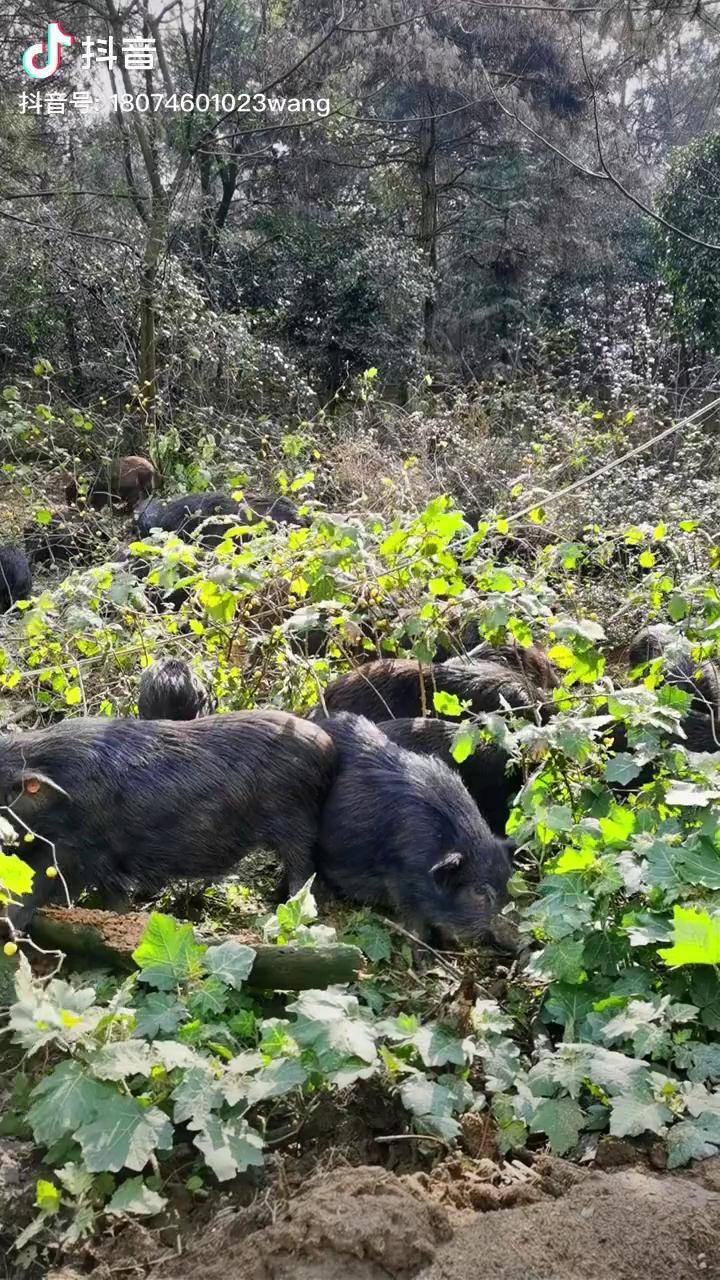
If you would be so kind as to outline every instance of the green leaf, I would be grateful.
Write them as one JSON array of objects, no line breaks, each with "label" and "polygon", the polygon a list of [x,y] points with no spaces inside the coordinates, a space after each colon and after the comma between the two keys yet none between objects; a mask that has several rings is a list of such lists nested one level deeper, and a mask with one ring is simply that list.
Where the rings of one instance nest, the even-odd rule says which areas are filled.
[{"label": "green leaf", "polygon": [[187,997],[189,1014],[194,1018],[212,1019],[223,1013],[227,1007],[230,997],[230,990],[220,978],[214,975],[210,975],[202,981],[194,984]]},{"label": "green leaf", "polygon": [[585,1044],[560,1044],[554,1052],[545,1053],[529,1071],[527,1081],[534,1095],[552,1096],[558,1092],[558,1088],[568,1092],[572,1098],[577,1098],[585,1085],[588,1074],[592,1047]]},{"label": "green leaf", "polygon": [[611,1018],[603,1027],[602,1038],[608,1044],[629,1039],[633,1044],[634,1052],[641,1056],[645,1048],[645,1033],[663,1014],[663,1009],[655,1001],[630,1000],[622,1011]]},{"label": "green leaf", "polygon": [[187,1068],[198,1067],[210,1073],[212,1066],[212,1060],[204,1056],[191,1046],[172,1040],[155,1040],[152,1045],[153,1054],[167,1072],[180,1068]]},{"label": "green leaf", "polygon": [[188,1017],[186,1009],[176,999],[174,995],[151,991],[143,1000],[138,1000],[135,1010],[136,1021],[135,1032],[137,1036],[152,1039],[161,1034],[172,1035]]},{"label": "green leaf", "polygon": [[289,1058],[275,1060],[256,1073],[250,1081],[245,1095],[248,1105],[252,1106],[269,1098],[283,1096],[305,1083],[308,1075],[298,1059]]},{"label": "green leaf", "polygon": [[644,849],[647,859],[647,868],[646,873],[648,884],[663,890],[667,897],[677,896],[683,889],[684,881],[682,873],[681,853],[678,846],[662,839],[655,839]]},{"label": "green leaf", "polygon": [[222,982],[235,989],[240,989],[252,970],[256,953],[252,948],[230,939],[222,944],[208,948],[204,958],[205,967],[212,974],[220,978]]},{"label": "green leaf", "polygon": [[539,926],[551,940],[558,940],[585,928],[592,918],[593,900],[587,891],[582,873],[570,872],[562,875],[552,874],[547,876],[539,883],[537,900],[526,909],[526,918]]},{"label": "green leaf", "polygon": [[36,1086],[31,1095],[33,1103],[28,1112],[28,1118],[36,1142],[47,1147],[51,1146],[67,1134],[73,1134],[82,1123],[112,1102],[115,1096],[115,1091],[93,1079],[88,1070],[79,1061],[65,1060],[60,1063]]},{"label": "green leaf", "polygon": [[641,773],[641,767],[632,755],[620,752],[612,756],[605,765],[604,774],[607,781],[620,783],[622,785],[629,783]]},{"label": "green leaf", "polygon": [[611,1097],[631,1093],[637,1097],[646,1097],[650,1095],[648,1064],[623,1054],[600,1046],[588,1045],[574,1045],[573,1048],[578,1051],[585,1050],[588,1054],[587,1073],[592,1082],[598,1086]]},{"label": "green leaf", "polygon": [[92,1190],[96,1180],[92,1174],[79,1163],[67,1162],[63,1167],[54,1171],[65,1190],[76,1200],[86,1196]]},{"label": "green leaf", "polygon": [[192,977],[196,977],[202,972],[202,963],[206,948],[194,942],[193,930],[191,924],[180,924],[168,916],[155,912],[151,915],[138,947],[133,954],[133,959],[140,969],[139,980],[165,991],[172,990]]},{"label": "green leaf", "polygon": [[463,1066],[472,1060],[472,1041],[462,1040],[441,1024],[430,1023],[422,1026],[411,1036],[408,1042],[414,1045],[426,1066],[437,1067],[449,1064]]},{"label": "green leaf", "polygon": [[611,1116],[609,1130],[612,1135],[618,1137],[635,1137],[647,1132],[663,1134],[665,1127],[673,1121],[673,1112],[664,1103],[656,1101],[644,1101],[629,1095],[613,1099],[611,1106]]},{"label": "green leaf", "polygon": [[252,1166],[261,1166],[264,1162],[262,1136],[242,1119],[224,1122],[216,1116],[212,1116],[201,1132],[194,1137],[194,1143],[202,1153],[207,1164],[220,1181],[228,1180]]},{"label": "green leaf", "polygon": [[153,1064],[153,1056],[149,1044],[139,1040],[127,1040],[110,1043],[102,1047],[94,1053],[91,1064],[93,1076],[102,1080],[120,1081],[134,1075],[149,1075]]},{"label": "green leaf", "polygon": [[705,807],[720,799],[720,790],[716,787],[706,787],[683,780],[670,782],[666,789],[665,798],[667,805],[672,806]]},{"label": "green leaf", "polygon": [[483,1064],[486,1087],[492,1094],[509,1088],[516,1083],[518,1078],[522,1073],[520,1048],[506,1037],[500,1037],[496,1039],[490,1039],[487,1043],[478,1045],[478,1054]]},{"label": "green leaf", "polygon": [[13,854],[6,854],[0,851],[0,886],[13,896],[21,896],[31,891],[35,874],[34,870],[20,858]]},{"label": "green leaf", "polygon": [[636,821],[634,813],[629,809],[613,804],[610,808],[608,816],[600,819],[600,828],[605,844],[612,847],[626,847],[635,829]]},{"label": "green leaf", "polygon": [[669,1131],[666,1142],[668,1153],[668,1169],[683,1167],[693,1159],[705,1159],[717,1154],[720,1136],[714,1128],[709,1130],[698,1120],[684,1120],[674,1125]]},{"label": "green leaf", "polygon": [[706,1044],[692,1040],[678,1046],[675,1053],[675,1061],[677,1065],[685,1070],[690,1081],[695,1082],[704,1082],[708,1080],[715,1082],[720,1082],[720,1044]]},{"label": "green leaf", "polygon": [[92,1172],[116,1172],[125,1167],[137,1172],[142,1170],[152,1152],[158,1148],[165,1150],[171,1148],[173,1137],[172,1123],[157,1107],[146,1107],[136,1098],[114,1094],[106,1102],[99,1117],[81,1126],[76,1132],[75,1136],[80,1145],[87,1168]]},{"label": "green leaf", "polygon": [[690,970],[687,981],[689,994],[693,1004],[699,1008],[701,1021],[707,1027],[713,1030],[720,1030],[720,982],[717,971],[713,968],[696,968]]},{"label": "green leaf", "polygon": [[658,941],[670,941],[672,932],[670,921],[667,916],[654,914],[650,912],[631,913],[623,919],[623,925],[627,930],[628,936],[631,946],[646,946]]},{"label": "green leaf", "polygon": [[513,1099],[505,1095],[498,1094],[492,1100],[492,1114],[498,1131],[497,1139],[499,1148],[503,1154],[520,1149],[526,1145],[528,1132],[526,1124],[516,1116],[513,1104]]},{"label": "green leaf", "polygon": [[540,820],[544,828],[553,833],[564,833],[571,830],[574,825],[574,819],[570,807],[566,805],[551,805],[542,811]]},{"label": "green leaf", "polygon": [[157,1214],[167,1203],[167,1198],[160,1195],[146,1186],[142,1177],[138,1176],[124,1181],[117,1189],[106,1207],[105,1212],[114,1215],[128,1214],[135,1216],[151,1216]]},{"label": "green leaf", "polygon": [[472,755],[481,739],[480,731],[476,727],[464,725],[455,735],[452,741],[451,752],[454,759],[457,763],[462,763]]},{"label": "green leaf", "polygon": [[351,930],[346,936],[346,940],[359,947],[369,959],[375,963],[390,959],[392,952],[392,945],[389,933],[384,927],[374,921],[362,922]]},{"label": "green leaf", "polygon": [[317,917],[317,904],[312,891],[313,875],[299,891],[286,902],[279,905],[274,916],[266,924],[263,931],[264,939],[283,945],[294,940],[303,928],[311,924]]},{"label": "green leaf", "polygon": [[598,988],[586,983],[575,985],[556,981],[549,989],[544,1007],[544,1013],[548,1019],[565,1027],[566,1038],[571,1039],[579,1035],[585,1019],[592,1010],[599,997]]},{"label": "green leaf", "polygon": [[597,861],[597,854],[591,849],[577,849],[569,846],[552,864],[552,873],[556,875],[566,874],[573,871],[582,871],[594,865]]},{"label": "green leaf", "polygon": [[411,1076],[403,1084],[400,1091],[400,1096],[404,1106],[416,1118],[417,1126],[422,1131],[432,1133],[443,1138],[447,1141],[453,1141],[461,1131],[458,1121],[453,1118],[453,1113],[456,1109],[457,1097],[454,1091],[420,1073]]},{"label": "green leaf", "polygon": [[548,944],[543,950],[533,956],[529,969],[530,976],[548,979],[556,979],[562,982],[573,984],[581,982],[585,976],[585,969],[583,961],[585,945],[584,940],[568,937],[556,942]]},{"label": "green leaf", "polygon": [[677,592],[670,596],[666,606],[668,614],[673,622],[678,622],[687,616],[689,610],[688,601]]},{"label": "green leaf", "polygon": [[197,1067],[187,1070],[183,1078],[172,1092],[171,1097],[175,1104],[173,1114],[175,1124],[188,1123],[188,1127],[195,1130],[203,1128],[213,1112],[223,1104],[224,1094],[219,1082],[214,1080],[208,1070]]},{"label": "green leaf", "polygon": [[460,717],[463,713],[463,706],[459,699],[456,695],[442,691],[435,690],[433,694],[433,706],[435,711],[442,715]]},{"label": "green leaf", "polygon": [[689,884],[702,886],[716,890],[720,889],[720,856],[714,844],[704,836],[698,836],[686,843],[680,850],[682,861],[682,871],[685,879]]},{"label": "green leaf", "polygon": [[657,952],[667,966],[672,967],[697,964],[708,965],[720,965],[720,918],[698,909],[688,908],[676,905],[673,911],[673,947],[662,949]]},{"label": "green leaf", "polygon": [[360,1077],[371,1073],[378,1058],[371,1027],[361,1017],[357,998],[340,992],[315,990],[303,992],[296,1001],[287,1006],[288,1010],[295,1013],[296,1019],[291,1029],[298,1044],[315,1052],[320,1068],[333,1082],[347,1084]]},{"label": "green leaf", "polygon": [[547,1134],[552,1154],[563,1155],[576,1145],[581,1131],[585,1123],[585,1116],[578,1104],[571,1097],[546,1100],[536,1109],[531,1121],[531,1132]]},{"label": "green leaf", "polygon": [[61,1194],[58,1188],[50,1181],[39,1179],[36,1184],[36,1193],[35,1204],[44,1214],[49,1215],[56,1213],[60,1206]]}]

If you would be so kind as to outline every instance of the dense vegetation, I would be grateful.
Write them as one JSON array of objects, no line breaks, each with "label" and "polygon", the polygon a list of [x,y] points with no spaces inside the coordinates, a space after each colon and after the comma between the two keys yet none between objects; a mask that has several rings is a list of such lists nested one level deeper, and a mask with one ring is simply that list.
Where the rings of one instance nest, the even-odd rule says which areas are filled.
[{"label": "dense vegetation", "polygon": [[[3,1060],[15,1081],[0,1127],[38,1147],[37,1213],[17,1241],[26,1265],[42,1265],[48,1244],[70,1246],[117,1214],[161,1215],[178,1185],[197,1198],[297,1141],[331,1089],[356,1091],[372,1078],[398,1105],[398,1124],[434,1156],[467,1137],[479,1116],[502,1154],[548,1143],[554,1153],[591,1156],[603,1133],[661,1146],[670,1168],[719,1151],[720,775],[712,730],[692,740],[691,696],[665,680],[662,660],[631,668],[626,643],[645,622],[672,623],[698,663],[720,657],[720,522],[717,495],[717,137],[712,131],[717,36],[702,6],[543,12],[459,4],[412,8],[371,0],[338,16],[330,5],[206,3],[152,15],[151,8],[61,5],[51,16],[79,35],[152,34],[163,62],[132,91],[221,93],[266,87],[331,103],[327,115],[99,111],[70,118],[17,112],[17,54],[48,18],[39,4],[14,5],[0,56],[3,89],[0,211],[6,247],[0,284],[3,375],[0,440],[2,542],[17,541],[28,520],[43,530],[60,504],[65,470],[87,483],[101,459],[139,450],[153,458],[167,493],[209,488],[291,495],[309,517],[308,528],[233,527],[214,549],[170,533],[140,541],[118,512],[74,511],[84,542],[78,560],[36,571],[34,595],[0,619],[0,717],[5,727],[47,724],[67,715],[134,715],[139,674],[159,654],[185,657],[226,711],[269,705],[305,714],[334,676],[371,657],[461,652],[468,623],[482,639],[543,645],[562,679],[545,725],[500,713],[471,718],[444,696],[442,711],[457,718],[458,760],[489,736],[508,749],[524,777],[507,830],[519,847],[509,912],[514,949],[432,955],[428,974],[392,923],[346,906],[318,916],[310,888],[274,912],[261,865],[199,894],[175,886],[155,908],[130,978],[43,961],[33,949],[5,958],[17,985]],[[248,985],[253,945],[207,938],[251,926],[266,941],[323,948],[338,937],[362,948],[366,965],[357,983],[282,1002]],[[28,870],[3,824],[0,901],[28,892]]]}]

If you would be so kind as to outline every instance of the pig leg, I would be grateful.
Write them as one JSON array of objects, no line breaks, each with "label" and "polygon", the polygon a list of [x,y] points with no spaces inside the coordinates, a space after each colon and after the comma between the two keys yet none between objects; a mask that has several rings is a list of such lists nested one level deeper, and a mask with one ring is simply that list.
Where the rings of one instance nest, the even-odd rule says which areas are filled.
[{"label": "pig leg", "polygon": [[301,856],[294,852],[291,858],[286,858],[286,874],[289,893],[291,897],[298,893],[315,872],[315,866],[309,849],[305,854]]},{"label": "pig leg", "polygon": [[273,847],[280,857],[283,865],[283,885],[287,884],[288,896],[295,896],[316,871],[314,849],[316,833],[315,828],[308,823],[295,828],[293,832],[285,832],[275,842]]}]

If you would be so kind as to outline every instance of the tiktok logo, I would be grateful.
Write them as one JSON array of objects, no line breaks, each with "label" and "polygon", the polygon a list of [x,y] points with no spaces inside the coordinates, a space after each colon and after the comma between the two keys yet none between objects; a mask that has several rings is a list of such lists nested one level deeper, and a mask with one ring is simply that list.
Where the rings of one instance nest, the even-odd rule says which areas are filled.
[{"label": "tiktok logo", "polygon": [[[75,37],[65,33],[58,22],[49,22],[47,29],[47,40],[36,43],[28,47],[25,51],[22,58],[22,66],[28,76],[35,79],[42,80],[49,78],[58,70],[61,64],[61,48],[73,46]],[[38,65],[37,59],[45,54],[45,65]]]}]

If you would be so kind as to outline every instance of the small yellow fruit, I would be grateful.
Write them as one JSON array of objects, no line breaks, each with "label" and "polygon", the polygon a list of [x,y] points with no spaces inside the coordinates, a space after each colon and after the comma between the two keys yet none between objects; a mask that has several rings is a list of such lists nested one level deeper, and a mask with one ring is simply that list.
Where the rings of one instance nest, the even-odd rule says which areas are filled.
[{"label": "small yellow fruit", "polygon": [[23,841],[26,843],[32,843],[34,839],[34,835],[28,832],[23,837]]},{"label": "small yellow fruit", "polygon": [[57,870],[53,865],[46,867],[46,877],[52,879],[56,878],[58,874]]},{"label": "small yellow fruit", "polygon": [[3,948],[3,952],[6,956],[10,957],[16,954],[18,949],[16,943],[9,941],[4,944]]}]

